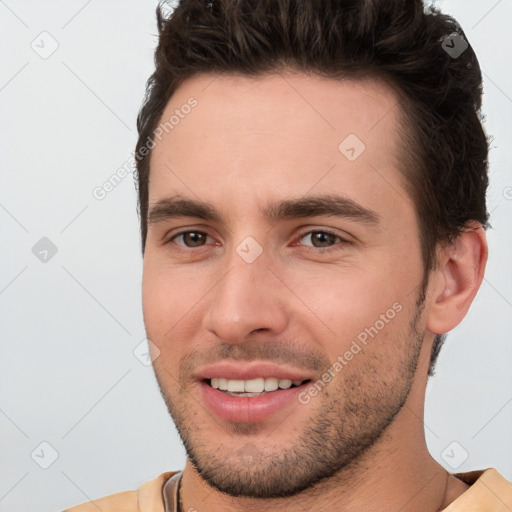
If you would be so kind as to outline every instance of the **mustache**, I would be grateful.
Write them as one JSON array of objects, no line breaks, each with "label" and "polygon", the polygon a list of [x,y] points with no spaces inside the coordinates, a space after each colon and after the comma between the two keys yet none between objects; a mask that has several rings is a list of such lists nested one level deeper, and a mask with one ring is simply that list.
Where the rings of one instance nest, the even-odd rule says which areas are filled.
[{"label": "mustache", "polygon": [[236,361],[251,361],[256,360],[276,364],[284,364],[292,366],[298,369],[303,369],[319,373],[330,367],[331,363],[325,355],[313,351],[309,348],[301,347],[288,343],[262,340],[236,344],[222,342],[217,345],[192,350],[182,358],[179,367],[179,382],[184,382],[190,378],[196,368],[228,359]]}]

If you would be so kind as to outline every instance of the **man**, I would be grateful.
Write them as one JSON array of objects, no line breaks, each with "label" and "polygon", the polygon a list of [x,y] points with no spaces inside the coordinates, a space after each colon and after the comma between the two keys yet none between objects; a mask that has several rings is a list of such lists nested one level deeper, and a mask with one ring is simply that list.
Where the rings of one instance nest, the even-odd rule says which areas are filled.
[{"label": "man", "polygon": [[414,0],[305,1],[287,0],[183,0],[167,21],[157,12],[160,36],[155,68],[138,121],[139,139],[136,150],[144,264],[143,285],[144,319],[159,387],[188,453],[185,468],[160,475],[140,488],[76,507],[72,511],[324,511],[512,511],[512,486],[494,468],[453,476],[429,455],[424,438],[423,412],[426,382],[433,369],[445,335],[462,321],[482,282],[487,256],[486,229],[487,139],[480,123],[481,75],[476,57],[455,20]]}]

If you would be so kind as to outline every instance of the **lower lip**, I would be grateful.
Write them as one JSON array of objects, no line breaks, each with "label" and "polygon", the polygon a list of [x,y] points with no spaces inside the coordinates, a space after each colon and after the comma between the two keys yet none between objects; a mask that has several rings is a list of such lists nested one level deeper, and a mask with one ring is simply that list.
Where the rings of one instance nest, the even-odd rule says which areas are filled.
[{"label": "lower lip", "polygon": [[239,397],[229,395],[212,387],[202,380],[200,384],[203,399],[210,410],[217,416],[227,421],[246,423],[260,422],[293,403],[300,404],[297,397],[310,382],[305,383],[300,386],[283,390],[277,390],[272,392],[268,392],[264,395],[252,397]]}]

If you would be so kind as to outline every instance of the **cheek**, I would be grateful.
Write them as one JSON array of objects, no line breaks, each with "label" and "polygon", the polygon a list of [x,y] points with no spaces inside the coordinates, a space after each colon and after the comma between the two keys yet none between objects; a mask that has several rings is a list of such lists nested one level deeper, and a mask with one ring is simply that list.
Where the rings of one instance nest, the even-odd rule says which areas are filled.
[{"label": "cheek", "polygon": [[146,252],[144,257],[142,287],[143,306],[145,311],[150,315],[156,316],[161,315],[178,314],[177,307],[184,307],[189,290],[193,288],[194,284],[194,280],[188,274],[186,267],[171,266],[166,256],[165,251],[153,250],[150,246]]},{"label": "cheek", "polygon": [[144,258],[142,282],[142,305],[145,325],[148,332],[148,335],[151,339],[153,331],[157,331],[156,327],[158,323],[158,318],[162,316],[160,310],[163,305],[159,297],[161,292],[162,283],[157,278],[157,270],[151,257],[150,251],[147,248]]},{"label": "cheek", "polygon": [[200,305],[205,301],[206,281],[200,278],[197,272],[183,268],[172,268],[147,254],[145,258],[142,283],[142,301],[144,320],[147,335],[157,346],[161,353],[160,365],[164,361],[168,369],[184,355],[189,347],[185,340],[194,340],[197,336],[197,332],[201,325],[201,317],[204,313]]},{"label": "cheek", "polygon": [[144,261],[142,284],[142,302],[145,326],[150,339],[153,337],[158,344],[162,343],[163,337],[172,327],[184,313],[183,313],[186,303],[187,287],[178,281],[179,272],[175,272],[175,276],[159,264],[156,258],[152,257],[151,253],[146,253]]},{"label": "cheek", "polygon": [[[295,308],[300,308],[302,313],[295,309],[296,320],[311,332],[312,338],[316,340],[319,349],[327,352],[330,359],[334,360],[351,348],[354,341],[363,347],[372,343],[380,353],[393,349],[394,337],[408,328],[408,318],[413,308],[416,295],[410,291],[415,288],[409,283],[415,280],[408,269],[393,273],[385,266],[379,270],[366,264],[364,267],[333,268],[326,272],[319,272],[307,279],[295,277],[297,296],[303,298],[303,304],[296,303]],[[377,345],[373,343],[374,339],[383,341]],[[290,274],[290,283],[295,279]],[[409,279],[405,278],[409,272]]]},{"label": "cheek", "polygon": [[390,278],[386,275],[380,275],[368,268],[358,268],[352,267],[348,269],[336,269],[323,275],[318,274],[314,279],[297,279],[296,283],[302,283],[297,288],[297,296],[305,298],[304,303],[323,320],[335,326],[339,329],[340,325],[346,325],[366,323],[370,320],[374,321],[404,295],[402,290],[408,288],[400,286],[399,281],[395,277]]}]

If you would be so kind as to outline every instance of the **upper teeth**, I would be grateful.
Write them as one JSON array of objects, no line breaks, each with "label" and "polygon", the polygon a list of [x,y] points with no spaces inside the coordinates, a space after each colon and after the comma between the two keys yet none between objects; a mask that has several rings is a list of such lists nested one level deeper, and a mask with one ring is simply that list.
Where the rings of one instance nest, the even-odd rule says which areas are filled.
[{"label": "upper teeth", "polygon": [[232,380],[224,378],[211,378],[211,386],[224,391],[235,392],[248,392],[257,393],[265,391],[274,391],[279,388],[284,389],[290,388],[292,384],[298,386],[304,381],[299,380],[279,379],[270,377],[268,378],[257,378],[249,380]]}]

